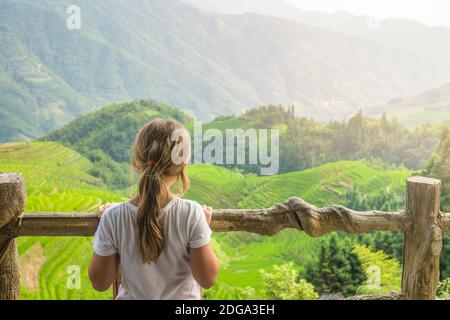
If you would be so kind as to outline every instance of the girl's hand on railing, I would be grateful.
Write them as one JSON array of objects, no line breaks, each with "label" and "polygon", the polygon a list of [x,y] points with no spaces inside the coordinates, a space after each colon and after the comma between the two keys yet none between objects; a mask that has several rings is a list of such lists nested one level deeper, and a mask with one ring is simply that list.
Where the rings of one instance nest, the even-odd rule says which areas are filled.
[{"label": "girl's hand on railing", "polygon": [[208,225],[212,224],[211,223],[212,215],[213,211],[212,207],[209,207],[205,205],[203,205],[203,207],[206,218]]}]

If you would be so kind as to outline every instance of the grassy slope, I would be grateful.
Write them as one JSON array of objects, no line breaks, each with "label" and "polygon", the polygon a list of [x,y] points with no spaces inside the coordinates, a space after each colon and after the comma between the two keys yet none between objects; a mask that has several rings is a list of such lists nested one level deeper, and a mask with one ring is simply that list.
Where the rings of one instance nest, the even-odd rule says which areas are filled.
[{"label": "grassy slope", "polygon": [[[342,197],[354,181],[362,192],[370,193],[378,191],[388,186],[402,193],[405,178],[409,175],[408,171],[381,172],[362,163],[349,161],[329,164],[301,172],[269,177],[244,176],[237,172],[209,165],[193,165],[188,169],[193,187],[185,197],[220,208],[230,207],[249,208],[265,207],[286,199],[291,196],[299,196],[319,206],[342,202]],[[101,201],[120,201],[123,196],[103,191],[100,181],[85,173],[92,164],[76,152],[54,143],[41,143],[0,144],[0,171],[18,171],[24,174],[28,192],[27,211],[37,210],[70,211],[95,210]],[[216,234],[214,241],[215,247],[221,258],[223,267],[220,274],[218,285],[207,294],[212,298],[238,298],[239,294],[235,288],[251,286],[261,290],[259,269],[269,269],[274,265],[290,260],[294,260],[298,268],[315,257],[318,251],[319,239],[312,239],[301,233],[291,230],[286,230],[273,237],[265,237],[242,233]],[[28,290],[22,283],[22,297],[30,299],[73,299],[110,298],[110,293],[100,294],[91,289],[86,276],[87,267],[91,251],[91,238],[21,238],[18,243],[25,275],[24,279],[33,279],[33,269],[27,266],[40,265],[40,271],[37,280],[37,290]],[[79,265],[81,270],[81,290],[67,290],[66,283],[68,278],[67,269],[69,265]],[[41,255],[45,256],[45,261],[38,261]],[[32,287],[33,281],[29,280],[28,287]]]},{"label": "grassy slope", "polygon": [[[409,171],[403,170],[383,172],[370,167],[363,163],[354,161],[347,161],[329,164],[300,172],[268,177],[262,177],[250,176],[245,178],[239,174],[225,169],[212,166],[200,165],[191,166],[189,173],[194,187],[186,196],[203,201],[218,208],[228,206],[232,206],[240,208],[254,208],[269,207],[275,203],[283,201],[292,196],[298,196],[318,206],[324,206],[334,204],[342,204],[346,191],[355,183],[359,191],[369,194],[375,193],[387,187],[391,188],[399,194],[403,193],[405,179],[410,175]],[[294,230],[286,230],[273,237],[266,237],[241,233],[231,233],[216,235],[220,247],[226,255],[228,260],[219,277],[220,283],[210,292],[210,297],[217,298],[230,298],[238,294],[231,288],[251,286],[261,290],[259,269],[270,269],[273,265],[282,263],[288,260],[296,263],[299,268],[315,258],[319,251],[319,239],[314,239]]]},{"label": "grassy slope", "polygon": [[[86,172],[91,166],[90,162],[74,151],[54,143],[20,143],[18,144],[6,144],[0,145],[0,171],[13,172],[21,172],[24,176],[28,195],[26,207],[26,211],[95,211],[100,203],[106,201],[120,201],[123,197],[102,190],[100,181],[90,176]],[[22,280],[21,294],[23,299],[72,299],[111,298],[111,293],[96,293],[88,287],[87,268],[92,246],[91,238],[84,238],[66,237],[62,238],[48,237],[26,237],[19,239],[19,252],[21,256]],[[82,290],[67,290],[66,284],[67,278],[66,270],[71,265],[80,265]],[[33,265],[40,265],[40,270],[37,278],[36,269]],[[42,261],[36,256],[37,252],[46,258]],[[40,290],[31,290],[37,286]]]},{"label": "grassy slope", "polygon": [[409,128],[414,128],[426,123],[439,124],[450,119],[450,84],[445,85],[429,90],[414,96],[404,97],[394,99],[386,104],[370,108],[367,112],[371,116],[381,116],[382,113],[386,113],[388,117],[396,118],[399,122]]}]

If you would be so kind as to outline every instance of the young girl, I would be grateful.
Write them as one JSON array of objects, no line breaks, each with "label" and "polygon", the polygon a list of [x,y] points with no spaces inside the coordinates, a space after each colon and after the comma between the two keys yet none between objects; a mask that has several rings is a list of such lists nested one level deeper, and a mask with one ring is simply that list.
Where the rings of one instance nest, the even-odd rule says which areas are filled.
[{"label": "young girl", "polygon": [[156,119],[145,125],[138,134],[132,149],[132,166],[141,174],[137,195],[134,199],[107,208],[102,215],[94,240],[94,253],[89,269],[89,277],[94,288],[99,291],[106,291],[116,279],[118,260],[122,269],[123,280],[118,292],[117,299],[201,299],[201,288],[210,288],[215,282],[219,267],[218,261],[210,245],[211,231],[209,225],[211,221],[212,209],[201,206],[195,202],[179,198],[170,191],[176,185],[181,186],[184,193],[190,185],[186,173],[186,161],[173,161],[177,158],[188,159],[187,148],[181,147],[188,142],[182,135],[173,135],[184,128],[175,121]]}]

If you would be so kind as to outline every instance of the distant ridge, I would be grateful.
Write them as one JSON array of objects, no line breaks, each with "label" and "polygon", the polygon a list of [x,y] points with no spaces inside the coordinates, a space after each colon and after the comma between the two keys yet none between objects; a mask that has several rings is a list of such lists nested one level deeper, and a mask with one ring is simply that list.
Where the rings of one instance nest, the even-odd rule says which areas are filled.
[{"label": "distant ridge", "polygon": [[0,141],[25,140],[40,136],[86,113],[109,103],[152,98],[184,110],[200,119],[208,120],[221,115],[239,113],[254,106],[272,104],[296,105],[298,113],[321,120],[328,120],[345,113],[381,103],[398,96],[410,95],[450,81],[450,69],[424,56],[378,44],[358,36],[344,35],[284,19],[255,14],[235,15],[223,15],[207,13],[175,0],[158,0],[146,1],[128,0],[76,1],[82,13],[81,30],[66,29],[67,7],[73,4],[70,0],[53,1],[3,0],[0,5],[0,115],[3,125],[0,130]]},{"label": "distant ridge", "polygon": [[383,113],[390,118],[395,118],[401,123],[409,128],[415,128],[426,123],[435,124],[435,125],[450,120],[450,83],[424,92],[417,95],[397,98],[391,100],[385,104],[379,105],[368,109],[367,112],[368,116],[380,117]]}]

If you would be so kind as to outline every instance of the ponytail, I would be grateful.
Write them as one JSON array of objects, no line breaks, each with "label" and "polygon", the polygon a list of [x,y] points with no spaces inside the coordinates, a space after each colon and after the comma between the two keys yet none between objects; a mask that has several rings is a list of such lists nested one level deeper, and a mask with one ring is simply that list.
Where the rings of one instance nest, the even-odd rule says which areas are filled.
[{"label": "ponytail", "polygon": [[148,263],[156,261],[164,247],[164,238],[162,229],[157,219],[160,213],[161,207],[161,192],[162,184],[161,177],[157,171],[152,167],[148,167],[143,173],[139,182],[138,197],[139,201],[136,219],[136,224],[139,244],[143,257],[144,263]]}]

